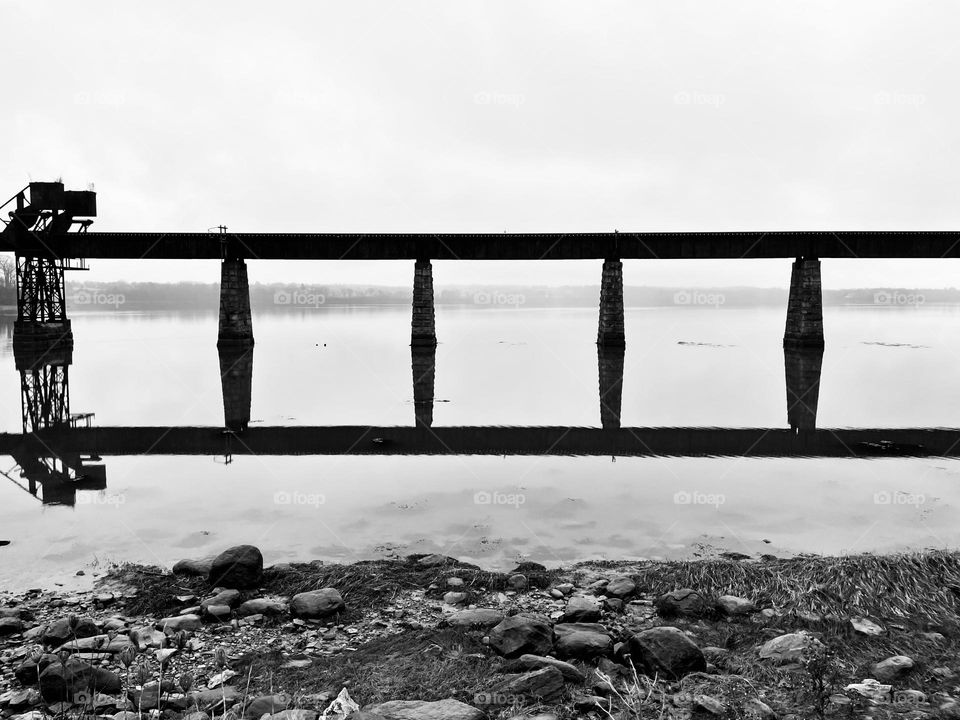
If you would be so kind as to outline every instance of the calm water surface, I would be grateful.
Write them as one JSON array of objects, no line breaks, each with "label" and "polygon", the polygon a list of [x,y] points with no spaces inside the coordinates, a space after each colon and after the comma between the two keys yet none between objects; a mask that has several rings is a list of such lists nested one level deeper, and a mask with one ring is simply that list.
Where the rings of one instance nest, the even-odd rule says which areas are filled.
[{"label": "calm water surface", "polygon": [[[440,552],[499,569],[525,558],[553,565],[593,558],[683,557],[705,550],[733,550],[749,554],[848,553],[959,545],[960,462],[951,459],[677,458],[405,456],[256,457],[138,456],[105,458],[107,490],[79,492],[75,506],[46,505],[0,475],[0,541],[0,588],[33,587],[121,559],[169,566],[179,558],[205,556],[242,541],[261,546],[267,562],[320,558],[344,561],[418,552]],[[622,397],[623,426],[787,428],[782,309],[686,308],[627,309],[627,338]],[[534,425],[600,426],[595,309],[442,308],[438,307],[434,426]],[[327,309],[294,314],[256,314],[251,425],[414,425],[408,308]],[[817,423],[819,427],[960,427],[960,309],[930,306],[919,308],[828,308]],[[95,413],[98,426],[177,425],[222,427],[224,420],[214,315],[107,312],[74,315],[75,350],[69,371],[71,411]],[[20,386],[7,325],[0,325],[0,432],[21,432]],[[508,504],[477,503],[477,493],[498,494]],[[0,456],[3,470],[18,478],[13,458]],[[677,502],[684,497],[712,498],[700,504]]]}]

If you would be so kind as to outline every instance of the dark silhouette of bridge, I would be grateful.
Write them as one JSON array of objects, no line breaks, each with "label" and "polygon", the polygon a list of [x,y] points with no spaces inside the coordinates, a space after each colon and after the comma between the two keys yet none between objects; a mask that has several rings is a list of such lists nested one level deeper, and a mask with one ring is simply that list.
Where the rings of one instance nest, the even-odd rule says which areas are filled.
[{"label": "dark silhouette of bridge", "polygon": [[[44,502],[73,503],[77,490],[105,488],[107,475],[101,457],[140,454],[209,455],[527,455],[820,457],[960,456],[960,429],[816,429],[823,345],[820,257],[960,257],[960,234],[948,232],[787,232],[503,234],[228,234],[223,227],[216,233],[89,233],[96,206],[95,193],[65,191],[61,183],[32,183],[6,204],[14,206],[0,236],[0,251],[14,251],[17,259],[18,315],[13,334],[15,361],[21,377],[22,432],[0,434],[0,454],[13,456],[18,468],[6,476],[35,496],[42,487]],[[622,260],[670,258],[763,258],[794,257],[783,344],[788,428],[653,428],[620,426],[626,339],[623,318]],[[599,427],[437,427],[432,424],[437,345],[431,260],[590,259],[603,259],[597,343]],[[277,259],[415,260],[410,349],[415,421],[408,427],[250,427],[254,348],[246,260]],[[64,296],[64,272],[84,268],[86,258],[221,259],[221,292],[218,343],[224,411],[224,427],[92,427],[92,415],[70,412],[69,381],[73,336]]]},{"label": "dark silhouette of bridge", "polygon": [[63,289],[63,272],[84,267],[86,259],[221,259],[221,307],[218,343],[252,345],[253,335],[246,262],[250,260],[415,260],[411,336],[411,345],[428,347],[436,344],[432,271],[433,260],[603,260],[597,343],[612,347],[624,346],[622,260],[794,258],[783,343],[787,347],[823,347],[820,258],[960,258],[960,233],[949,231],[836,231],[522,233],[229,233],[221,225],[216,233],[124,232],[89,232],[98,208],[93,191],[67,191],[61,182],[31,183],[2,206],[13,207],[0,238],[0,250],[17,254],[18,307],[17,340],[24,343],[43,336],[68,340],[70,329]]}]

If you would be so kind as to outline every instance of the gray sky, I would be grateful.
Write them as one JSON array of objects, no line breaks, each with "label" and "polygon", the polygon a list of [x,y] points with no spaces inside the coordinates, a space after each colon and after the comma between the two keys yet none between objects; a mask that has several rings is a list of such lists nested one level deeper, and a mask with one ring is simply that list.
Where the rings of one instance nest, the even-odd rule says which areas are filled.
[{"label": "gray sky", "polygon": [[[71,188],[96,184],[100,214],[95,229],[201,231],[223,222],[235,231],[542,231],[784,229],[960,229],[960,103],[956,38],[960,8],[955,2],[712,0],[708,2],[367,2],[55,2],[1,0],[6,101],[0,124],[6,142],[0,169],[4,199],[30,181],[62,177]],[[627,262],[627,284],[786,286],[789,261]],[[822,268],[826,286],[960,286],[960,261],[825,261]],[[437,284],[465,282],[599,283],[599,263],[437,263]],[[260,263],[250,265],[253,281],[410,283],[413,263]],[[219,280],[216,263],[96,261],[89,280]]]}]

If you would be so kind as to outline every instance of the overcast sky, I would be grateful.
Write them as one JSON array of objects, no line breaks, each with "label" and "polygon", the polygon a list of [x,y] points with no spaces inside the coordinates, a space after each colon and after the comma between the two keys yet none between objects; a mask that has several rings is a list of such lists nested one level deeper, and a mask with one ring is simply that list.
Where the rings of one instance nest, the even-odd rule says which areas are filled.
[{"label": "overcast sky", "polygon": [[[0,174],[4,199],[30,181],[62,177],[69,188],[98,190],[98,230],[201,231],[221,223],[236,231],[526,231],[848,229],[960,229],[960,56],[955,49],[960,7],[956,2],[711,0],[702,2],[441,2],[54,2],[0,0],[5,99],[0,119],[4,145]],[[786,286],[790,261],[776,261],[636,261],[625,263],[627,284]],[[435,263],[436,283],[597,284],[599,262]],[[823,265],[824,286],[960,286],[960,261],[826,261]],[[412,280],[412,263],[251,263],[251,280],[407,284]],[[94,262],[90,280],[219,280],[217,262]]]}]

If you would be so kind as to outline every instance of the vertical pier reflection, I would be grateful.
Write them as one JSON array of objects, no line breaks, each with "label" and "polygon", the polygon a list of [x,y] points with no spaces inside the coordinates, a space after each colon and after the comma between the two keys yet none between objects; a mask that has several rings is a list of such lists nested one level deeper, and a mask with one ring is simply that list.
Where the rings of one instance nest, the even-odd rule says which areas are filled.
[{"label": "vertical pier reflection", "polygon": [[598,363],[600,412],[601,428],[606,429],[619,429],[621,425],[622,387],[624,369],[625,353],[624,346],[614,346],[598,344]]},{"label": "vertical pier reflection", "polygon": [[823,348],[808,348],[802,349],[793,348],[784,350],[787,397],[787,415],[790,428],[795,431],[806,431],[816,429],[818,403],[823,353]]},{"label": "vertical pier reflection", "polygon": [[417,427],[431,427],[433,422],[433,413],[436,363],[436,346],[422,346],[412,345],[411,350],[415,421]]},{"label": "vertical pier reflection", "polygon": [[238,433],[246,430],[250,422],[251,408],[253,361],[253,346],[230,343],[218,345],[219,361],[224,412],[224,424],[227,429]]}]

